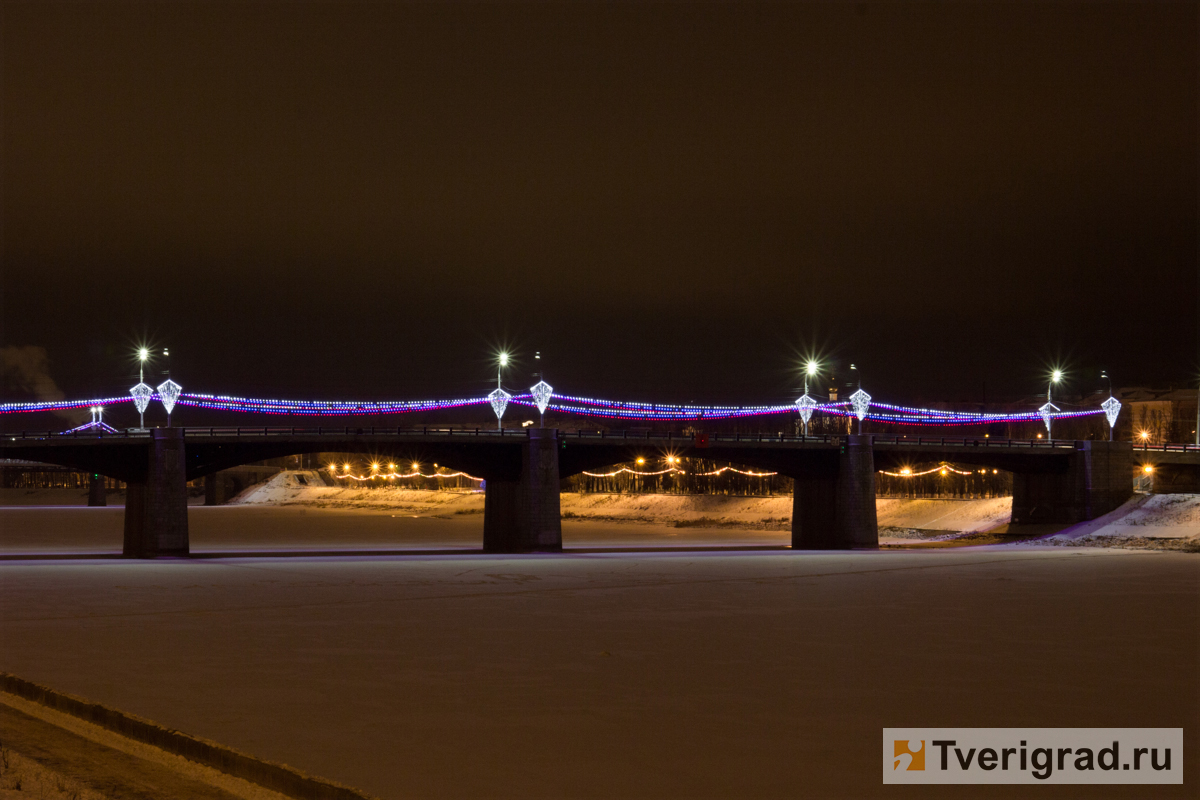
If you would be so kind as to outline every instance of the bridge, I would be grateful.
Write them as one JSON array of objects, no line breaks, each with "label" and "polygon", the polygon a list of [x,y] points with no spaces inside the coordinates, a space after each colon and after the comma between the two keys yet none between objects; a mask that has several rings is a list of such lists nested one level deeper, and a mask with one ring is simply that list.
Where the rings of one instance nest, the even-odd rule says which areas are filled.
[{"label": "bridge", "polygon": [[448,465],[486,479],[483,551],[499,553],[561,550],[560,479],[591,469],[654,455],[700,455],[778,472],[795,480],[791,545],[798,549],[870,548],[878,545],[874,473],[920,461],[944,461],[1009,471],[1014,475],[1013,523],[1070,523],[1093,519],[1119,507],[1133,494],[1133,476],[1148,465],[1193,490],[1200,481],[1200,446],[1135,447],[1132,443],[1090,440],[1023,440],[866,434],[807,436],[772,434],[690,434],[642,431],[567,431],[550,428],[489,429],[343,427],[171,427],[146,430],[6,433],[0,441],[0,457],[52,463],[126,481],[124,555],[131,557],[181,556],[189,554],[186,483],[231,467],[277,457],[316,452],[354,452]]}]

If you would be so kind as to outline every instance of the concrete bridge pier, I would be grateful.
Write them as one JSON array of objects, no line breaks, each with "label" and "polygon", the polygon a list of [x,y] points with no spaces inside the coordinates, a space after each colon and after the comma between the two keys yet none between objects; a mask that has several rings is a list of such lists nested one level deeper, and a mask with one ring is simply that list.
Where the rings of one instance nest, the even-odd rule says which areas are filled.
[{"label": "concrete bridge pier", "polygon": [[484,519],[484,552],[495,553],[562,551],[557,429],[530,428],[528,438],[521,446],[521,466],[518,480],[499,480],[491,478],[486,480]]},{"label": "concrete bridge pier", "polygon": [[105,478],[97,473],[94,472],[90,474],[88,504],[89,507],[102,507],[107,505],[107,496],[105,482]]},{"label": "concrete bridge pier", "polygon": [[204,505],[209,506],[224,505],[229,499],[228,483],[220,473],[215,473],[205,476],[204,481],[204,486],[205,494]]},{"label": "concrete bridge pier", "polygon": [[159,556],[186,556],[189,552],[186,481],[183,432],[178,428],[152,429],[152,440],[147,450],[147,470],[144,480],[127,482],[123,556],[130,558],[151,558]]},{"label": "concrete bridge pier", "polygon": [[1133,495],[1133,478],[1134,464],[1132,444],[1128,442],[1082,440],[1076,442],[1076,451],[1069,457],[1067,470],[1058,472],[1013,472],[1013,491],[1012,520],[1013,524],[1051,523],[1070,524],[1093,519],[1116,509]]},{"label": "concrete bridge pier", "polygon": [[838,454],[831,454],[833,460],[815,474],[795,477],[794,484],[792,531],[792,547],[796,549],[842,549],[878,547],[878,527],[875,501],[874,456],[871,435],[848,435]]}]

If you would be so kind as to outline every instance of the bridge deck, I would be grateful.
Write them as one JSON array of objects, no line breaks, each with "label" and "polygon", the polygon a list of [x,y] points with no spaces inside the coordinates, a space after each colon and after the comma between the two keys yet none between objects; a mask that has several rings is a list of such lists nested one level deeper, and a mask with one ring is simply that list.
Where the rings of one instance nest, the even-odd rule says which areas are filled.
[{"label": "bridge deck", "polygon": [[[212,441],[218,439],[241,441],[249,439],[342,439],[351,437],[411,441],[427,438],[442,441],[450,439],[503,443],[520,441],[528,437],[528,429],[510,429],[434,427],[406,428],[401,427],[325,426],[312,427],[276,426],[186,427],[181,429],[185,439]],[[673,431],[584,430],[559,430],[559,439],[568,442],[620,441],[666,443],[684,446],[710,447],[728,445],[842,446],[846,437],[842,434],[802,436],[773,433],[689,433]],[[913,436],[897,434],[871,434],[875,447],[936,447],[1024,449],[1047,451],[1078,448],[1075,440],[1015,439],[984,437]],[[127,429],[115,432],[88,431],[65,433],[50,431],[5,432],[0,439],[0,446],[61,443],[130,444],[151,441],[151,429]],[[1167,453],[1200,454],[1200,445],[1184,444],[1133,445],[1136,453]]]}]

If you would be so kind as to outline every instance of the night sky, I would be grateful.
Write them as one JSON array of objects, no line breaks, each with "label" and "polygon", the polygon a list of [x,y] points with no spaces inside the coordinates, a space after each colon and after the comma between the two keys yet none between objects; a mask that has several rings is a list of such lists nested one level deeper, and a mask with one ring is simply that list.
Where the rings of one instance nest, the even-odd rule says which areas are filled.
[{"label": "night sky", "polygon": [[[170,347],[172,376],[191,391],[327,399],[447,397],[488,392],[497,347],[511,348],[523,364],[508,375],[510,389],[526,387],[534,350],[544,352],[547,379],[563,392],[621,399],[714,402],[787,402],[797,396],[799,358],[809,352],[862,370],[863,385],[881,401],[980,400],[1043,390],[1048,365],[1064,365],[1078,390],[1095,389],[1104,366],[1120,386],[1192,383],[1198,370],[1197,4],[675,5],[88,4],[39,2],[3,4],[3,345],[46,347],[50,376],[68,397],[126,392],[137,343]],[[9,399],[31,399],[30,392],[8,380]]]}]

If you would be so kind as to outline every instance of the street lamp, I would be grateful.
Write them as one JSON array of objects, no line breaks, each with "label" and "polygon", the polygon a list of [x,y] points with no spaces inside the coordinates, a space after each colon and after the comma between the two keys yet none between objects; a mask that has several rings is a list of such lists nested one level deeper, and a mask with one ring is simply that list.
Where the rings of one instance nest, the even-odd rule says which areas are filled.
[{"label": "street lamp", "polygon": [[[544,427],[544,412],[547,407],[553,393],[553,388],[544,379],[544,373],[539,364],[539,370],[536,374],[539,378],[539,382],[530,388],[531,395],[539,412],[540,427]],[[535,360],[540,361],[540,351],[535,353]]]},{"label": "street lamp", "polygon": [[1108,381],[1108,386],[1110,394],[1109,398],[1100,405],[1104,411],[1110,426],[1110,432],[1109,441],[1113,441],[1115,425],[1122,404],[1113,396],[1111,379],[1106,370],[1102,370],[1101,377]]},{"label": "street lamp", "polygon": [[1052,388],[1054,384],[1061,381],[1063,374],[1061,370],[1056,369],[1052,371],[1048,384],[1047,395],[1047,402],[1038,410],[1041,416],[1047,429],[1047,440],[1051,440],[1051,426],[1053,413],[1060,409],[1052,404]]},{"label": "street lamp", "polygon": [[849,369],[858,373],[858,389],[849,399],[855,415],[858,419],[858,434],[862,435],[862,424],[864,419],[868,412],[871,399],[870,395],[862,390],[861,385],[861,372],[853,362]]},{"label": "street lamp", "polygon": [[814,410],[818,403],[808,395],[809,387],[809,378],[818,375],[819,366],[816,361],[810,359],[806,364],[804,372],[804,395],[795,401],[797,407],[803,423],[803,436],[808,437],[808,425]]},{"label": "street lamp", "polygon": [[501,384],[501,371],[508,364],[509,358],[507,352],[501,352],[498,357],[497,378],[497,388],[487,396],[493,410],[497,417],[497,426],[498,430],[502,430],[502,417],[504,412],[511,397],[511,395],[503,390]]},{"label": "street lamp", "polygon": [[149,356],[148,348],[143,347],[138,349],[139,369],[139,383],[129,390],[139,413],[139,430],[145,430],[144,419],[144,412],[148,405],[154,390],[144,382],[144,368]]}]

